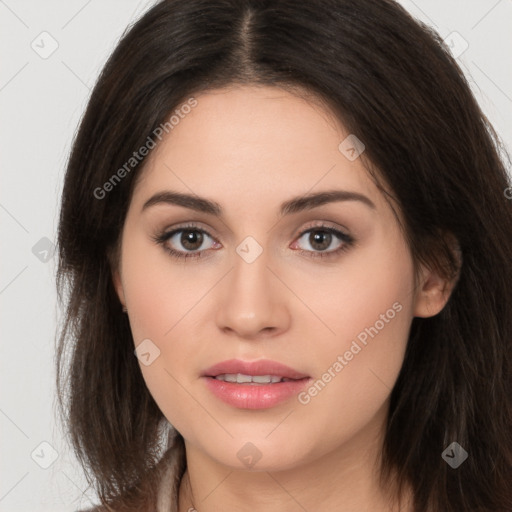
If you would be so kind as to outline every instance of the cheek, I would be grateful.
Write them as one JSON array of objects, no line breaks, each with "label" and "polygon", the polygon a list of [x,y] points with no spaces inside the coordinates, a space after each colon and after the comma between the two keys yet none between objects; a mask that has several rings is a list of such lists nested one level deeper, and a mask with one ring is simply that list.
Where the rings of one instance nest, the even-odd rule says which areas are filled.
[{"label": "cheek", "polygon": [[135,242],[136,238],[127,236],[130,241],[123,249],[123,269],[125,294],[129,302],[129,320],[135,347],[140,347],[140,353],[150,353],[150,364],[145,364],[144,358],[139,357],[139,365],[148,389],[167,419],[176,425],[181,425],[179,420],[190,407],[190,396],[187,392],[190,383],[188,379],[200,348],[197,341],[201,337],[191,334],[191,330],[201,312],[200,298],[211,288],[210,281],[214,282],[219,279],[211,274],[202,276],[195,272],[185,271],[183,267],[170,259],[163,250],[157,250],[145,241]]},{"label": "cheek", "polygon": [[134,340],[136,345],[143,339],[150,338],[163,349],[166,342],[180,326],[181,322],[190,314],[194,314],[193,307],[204,291],[196,288],[198,281],[194,279],[195,285],[191,284],[190,271],[184,269],[182,265],[177,263],[169,257],[161,247],[155,247],[152,243],[134,235],[124,248],[123,257],[123,268],[125,293],[129,300],[130,313],[129,317]]},{"label": "cheek", "polygon": [[[380,260],[360,258],[361,267],[351,269],[342,280],[332,281],[330,299],[324,303],[324,319],[336,334],[326,336],[324,343],[318,345],[318,371],[315,382],[300,399],[311,427],[327,428],[325,434],[337,432],[349,437],[369,423],[385,404],[396,381],[402,365],[412,319],[413,303],[412,291],[413,267],[407,253],[382,255]],[[333,306],[333,296],[337,297],[337,304]]]},{"label": "cheek", "polygon": [[413,291],[413,264],[408,248],[399,236],[392,238],[376,234],[372,243],[346,254],[337,265],[327,272],[319,266],[309,271],[293,269],[287,271],[286,279],[294,283],[294,290],[304,301],[313,314],[301,315],[296,314],[294,320],[302,324],[301,330],[305,329],[313,334],[313,327],[316,327],[317,338],[321,338],[321,342],[315,344],[315,350],[329,355],[349,350],[352,342],[358,337],[364,344],[365,338],[379,340],[373,344],[376,357],[381,357],[391,347],[390,356],[405,345],[412,314],[414,296]]},{"label": "cheek", "polygon": [[[303,402],[311,412],[311,416],[320,418],[326,413],[329,417],[334,410],[339,413],[333,421],[339,427],[365,421],[381,407],[391,391],[402,365],[413,315],[413,264],[408,249],[401,238],[385,241],[376,237],[374,244],[345,259],[327,280],[318,274],[307,277],[298,293],[322,322],[315,321],[317,338],[321,338],[315,345],[314,355],[317,384],[305,394]],[[301,330],[313,333],[311,317],[299,320],[303,324]],[[324,416],[319,424],[328,420]],[[350,418],[345,414],[350,411]]]}]

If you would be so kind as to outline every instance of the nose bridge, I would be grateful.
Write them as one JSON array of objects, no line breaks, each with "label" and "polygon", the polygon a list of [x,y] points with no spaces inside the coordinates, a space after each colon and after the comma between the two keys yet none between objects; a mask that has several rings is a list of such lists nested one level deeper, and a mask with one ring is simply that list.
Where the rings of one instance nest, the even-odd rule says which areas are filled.
[{"label": "nose bridge", "polygon": [[259,249],[252,240],[245,240],[237,247],[232,270],[226,278],[225,287],[222,300],[218,305],[217,323],[219,328],[236,331],[241,336],[253,336],[264,329],[280,330],[286,327],[289,317],[286,304],[285,294],[279,288],[279,282],[268,267],[272,265],[267,256],[271,253],[258,244]]},{"label": "nose bridge", "polygon": [[251,290],[253,294],[265,290],[268,286],[269,274],[271,274],[267,267],[270,263],[269,259],[270,249],[268,245],[269,241],[268,237],[262,235],[258,236],[258,240],[253,236],[247,235],[238,244],[234,249],[235,251],[232,262],[234,267],[229,277],[230,285],[234,293],[243,293],[246,291]]},{"label": "nose bridge", "polygon": [[247,248],[247,244],[241,244],[237,249],[237,254],[234,260],[234,267],[229,278],[229,284],[230,292],[233,296],[233,300],[239,305],[249,309],[263,306],[266,303],[272,302],[276,298],[271,296],[275,291],[269,282],[272,275],[268,268],[269,263],[268,258],[268,251],[263,251],[255,257],[254,254],[254,248],[249,245],[249,249],[246,254],[242,251]]}]

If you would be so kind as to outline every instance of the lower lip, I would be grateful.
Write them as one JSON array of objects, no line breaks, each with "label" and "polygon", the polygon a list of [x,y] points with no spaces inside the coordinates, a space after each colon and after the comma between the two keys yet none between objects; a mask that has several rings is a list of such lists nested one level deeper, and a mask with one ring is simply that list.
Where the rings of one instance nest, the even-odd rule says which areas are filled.
[{"label": "lower lip", "polygon": [[206,384],[212,393],[226,403],[235,407],[243,409],[263,409],[275,406],[287,400],[291,397],[298,394],[307,384],[312,379],[308,378],[271,384],[255,384],[257,385],[232,383],[219,380],[212,377],[204,377]]}]

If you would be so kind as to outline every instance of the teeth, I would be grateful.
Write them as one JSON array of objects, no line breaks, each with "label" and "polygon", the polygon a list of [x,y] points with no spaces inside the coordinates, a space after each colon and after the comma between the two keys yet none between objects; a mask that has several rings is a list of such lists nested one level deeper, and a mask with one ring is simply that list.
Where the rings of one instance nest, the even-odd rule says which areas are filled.
[{"label": "teeth", "polygon": [[275,376],[265,375],[267,376],[253,376],[252,378],[252,382],[259,383],[274,383],[279,382],[281,381],[281,377]]},{"label": "teeth", "polygon": [[271,384],[277,383],[283,381],[288,381],[292,379],[283,378],[279,376],[268,375],[256,376],[247,375],[238,373],[239,374],[224,374],[216,376],[215,379],[220,380],[227,382],[242,384]]}]

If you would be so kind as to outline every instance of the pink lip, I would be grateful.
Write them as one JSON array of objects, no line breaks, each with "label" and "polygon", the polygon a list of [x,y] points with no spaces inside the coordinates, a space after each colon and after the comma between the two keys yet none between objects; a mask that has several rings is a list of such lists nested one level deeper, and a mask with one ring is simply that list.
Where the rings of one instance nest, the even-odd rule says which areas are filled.
[{"label": "pink lip", "polygon": [[309,377],[287,366],[272,360],[260,360],[251,362],[234,359],[221,362],[209,368],[203,372],[203,376],[213,377],[224,374],[234,374],[239,373],[247,375],[259,376],[264,375],[272,375],[284,377],[292,379],[301,379]]},{"label": "pink lip", "polygon": [[[239,360],[228,360],[215,365],[206,370],[202,376],[208,388],[213,394],[226,403],[235,407],[245,409],[263,409],[272,407],[299,393],[307,384],[311,378],[289,367],[273,361],[263,360],[252,362],[246,362]],[[221,381],[213,377],[224,374],[235,374],[237,373],[256,376],[261,375],[274,375],[296,380],[271,384],[240,384]]]}]

